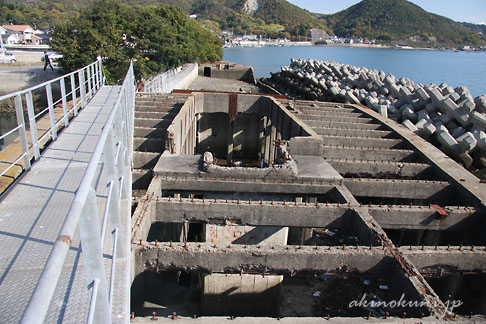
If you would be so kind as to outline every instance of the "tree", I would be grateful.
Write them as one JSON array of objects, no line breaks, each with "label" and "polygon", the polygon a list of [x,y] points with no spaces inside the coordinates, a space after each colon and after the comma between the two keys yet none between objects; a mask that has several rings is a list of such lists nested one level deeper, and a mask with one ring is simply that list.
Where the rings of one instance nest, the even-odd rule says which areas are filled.
[{"label": "tree", "polygon": [[151,6],[129,6],[121,4],[114,0],[101,0],[95,2],[78,16],[73,16],[70,21],[55,26],[52,34],[51,47],[64,56],[60,63],[63,69],[70,71],[77,69],[94,61],[98,56],[102,56],[107,78],[111,82],[118,82],[122,80],[128,67],[130,59],[134,60],[135,73],[137,78],[145,77],[188,62],[196,62],[221,60],[222,52],[220,40],[209,31],[196,22],[190,19],[179,9],[165,5]]}]

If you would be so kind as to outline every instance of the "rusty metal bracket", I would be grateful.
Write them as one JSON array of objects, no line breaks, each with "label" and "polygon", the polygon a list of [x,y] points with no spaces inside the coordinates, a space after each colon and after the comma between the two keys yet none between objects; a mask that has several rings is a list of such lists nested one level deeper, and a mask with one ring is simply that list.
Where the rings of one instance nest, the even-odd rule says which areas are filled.
[{"label": "rusty metal bracket", "polygon": [[450,215],[449,214],[447,211],[440,206],[436,204],[431,204],[430,207],[431,207],[439,214],[442,219],[443,219]]}]

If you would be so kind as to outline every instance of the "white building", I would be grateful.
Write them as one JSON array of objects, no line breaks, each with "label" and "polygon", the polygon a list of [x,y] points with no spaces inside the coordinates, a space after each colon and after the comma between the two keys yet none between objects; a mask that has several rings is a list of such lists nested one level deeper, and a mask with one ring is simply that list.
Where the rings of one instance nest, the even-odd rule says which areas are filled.
[{"label": "white building", "polygon": [[33,37],[34,33],[34,29],[28,25],[2,25],[1,27],[6,30],[6,35],[7,39],[6,44],[12,45],[15,44],[32,44],[37,42],[37,38]]}]

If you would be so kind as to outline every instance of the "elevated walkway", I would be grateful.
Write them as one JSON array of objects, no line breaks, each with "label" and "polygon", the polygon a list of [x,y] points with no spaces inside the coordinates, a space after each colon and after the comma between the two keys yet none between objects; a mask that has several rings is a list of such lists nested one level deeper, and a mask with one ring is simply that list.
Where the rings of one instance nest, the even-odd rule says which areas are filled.
[{"label": "elevated walkway", "polygon": [[[71,205],[81,181],[99,140],[100,135],[120,93],[121,86],[102,86],[89,103],[60,135],[43,153],[41,159],[33,165],[31,171],[24,174],[2,197],[0,203],[0,292],[2,323],[18,323],[34,290]],[[79,323],[86,322],[90,303],[79,234],[76,229],[66,261],[63,266],[61,277],[56,289],[44,323]],[[117,264],[114,280],[112,319],[128,323],[129,309],[128,259],[119,258]],[[107,186],[105,178],[105,170],[100,163],[95,176],[95,185],[98,206],[105,206],[107,197]],[[105,269],[110,269],[113,253],[112,240],[109,227],[104,235],[103,258]],[[129,225],[123,223],[121,232],[122,240],[127,238]],[[122,222],[129,219],[129,215],[121,216]],[[129,210],[122,207],[122,213]],[[108,284],[111,279],[106,277]]]}]

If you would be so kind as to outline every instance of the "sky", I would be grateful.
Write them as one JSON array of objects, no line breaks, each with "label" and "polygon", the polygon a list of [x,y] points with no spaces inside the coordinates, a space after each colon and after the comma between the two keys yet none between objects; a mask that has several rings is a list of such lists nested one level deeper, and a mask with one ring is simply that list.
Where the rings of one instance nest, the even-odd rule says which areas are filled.
[{"label": "sky", "polygon": [[[469,22],[479,24],[486,24],[486,0],[412,0],[410,1],[423,8],[424,10],[447,17],[460,22]],[[290,2],[300,7],[316,13],[321,13],[328,14],[337,12],[345,9],[361,1],[358,0],[287,0]]]}]

